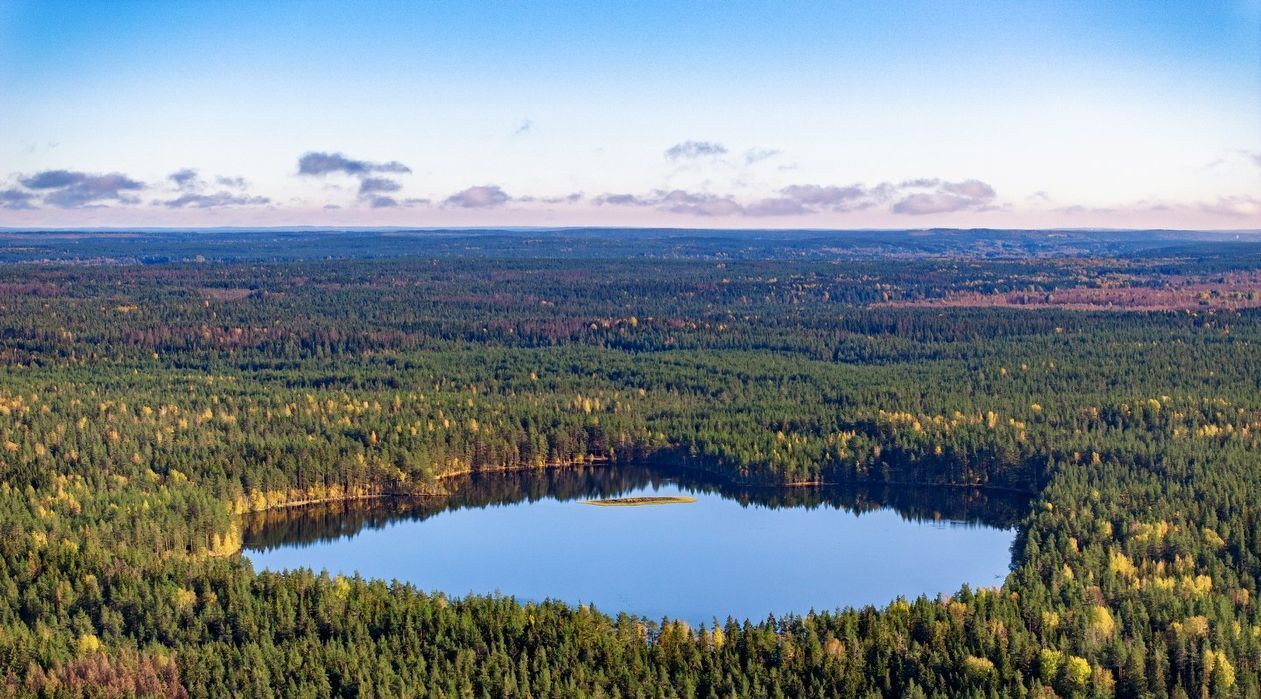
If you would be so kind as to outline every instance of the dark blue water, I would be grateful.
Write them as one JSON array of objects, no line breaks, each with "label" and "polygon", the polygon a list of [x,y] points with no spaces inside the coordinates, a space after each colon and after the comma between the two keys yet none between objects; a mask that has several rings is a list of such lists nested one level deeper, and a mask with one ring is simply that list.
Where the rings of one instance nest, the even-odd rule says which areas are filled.
[{"label": "dark blue water", "polygon": [[[955,592],[963,585],[1000,585],[1008,572],[1018,504],[1000,503],[1005,509],[996,514],[985,495],[959,505],[960,492],[919,493],[912,504],[893,507],[871,492],[725,491],[682,479],[648,475],[626,478],[624,470],[618,483],[575,487],[555,474],[480,481],[447,502],[365,512],[354,507],[290,513],[247,529],[246,555],[258,569],[280,570],[302,568],[399,580],[452,595],[500,593],[524,600],[557,599],[572,603],[588,603],[607,613],[623,611],[658,619],[664,616],[683,618],[695,624],[794,613],[891,602],[895,597]],[[587,497],[626,497],[641,495],[697,497],[694,503],[602,508],[580,502]]]}]

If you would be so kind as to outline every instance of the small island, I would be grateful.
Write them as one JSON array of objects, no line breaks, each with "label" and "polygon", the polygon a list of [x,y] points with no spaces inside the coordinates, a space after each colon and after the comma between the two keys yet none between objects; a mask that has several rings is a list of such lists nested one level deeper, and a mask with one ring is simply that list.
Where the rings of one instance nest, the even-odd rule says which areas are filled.
[{"label": "small island", "polygon": [[637,497],[617,498],[582,501],[582,504],[601,506],[638,506],[668,504],[683,504],[696,502],[696,498],[688,496],[639,496]]}]

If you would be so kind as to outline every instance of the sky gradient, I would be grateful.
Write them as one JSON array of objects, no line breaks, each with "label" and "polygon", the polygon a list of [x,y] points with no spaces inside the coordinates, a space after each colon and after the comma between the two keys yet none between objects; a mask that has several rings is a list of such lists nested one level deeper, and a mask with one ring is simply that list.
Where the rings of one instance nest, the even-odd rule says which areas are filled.
[{"label": "sky gradient", "polygon": [[730,227],[1078,227],[1261,228],[1261,0],[1209,2],[535,3],[128,3],[5,0],[0,15],[0,226],[397,225],[431,226],[566,225]]}]

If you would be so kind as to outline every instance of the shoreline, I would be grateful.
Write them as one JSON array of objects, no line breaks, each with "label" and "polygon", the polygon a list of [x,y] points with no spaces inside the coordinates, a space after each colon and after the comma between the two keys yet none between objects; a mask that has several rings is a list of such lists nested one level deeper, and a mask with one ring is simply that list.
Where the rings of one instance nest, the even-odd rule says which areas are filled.
[{"label": "shoreline", "polygon": [[[446,497],[451,493],[439,491],[436,487],[406,491],[388,491],[360,494],[353,494],[285,501],[258,509],[251,509],[235,513],[238,517],[280,510],[320,504],[392,498]],[[607,466],[613,462],[607,457],[592,457],[581,462],[550,462],[541,466],[504,466],[485,469],[467,469],[439,474],[432,481],[431,486],[439,486],[442,482],[459,477],[486,474],[500,474],[567,469],[575,468],[587,464]]]},{"label": "shoreline", "polygon": [[[892,480],[831,480],[821,479],[785,482],[772,482],[740,479],[700,464],[655,456],[623,462],[628,465],[663,471],[670,469],[704,475],[718,480],[730,487],[750,489],[799,489],[845,487],[904,487],[922,489],[946,488],[953,489],[969,489],[987,492],[997,492],[1036,497],[1040,491],[1001,485]],[[460,477],[520,473],[535,471],[570,470],[587,467],[598,468],[616,467],[620,463],[607,456],[594,456],[567,462],[550,462],[540,465],[501,466],[482,469],[466,469],[438,474],[427,488],[404,491],[387,491],[294,500],[236,513],[238,518],[265,513],[315,505],[386,499],[417,498],[447,498],[451,493],[442,488],[442,483]]]}]

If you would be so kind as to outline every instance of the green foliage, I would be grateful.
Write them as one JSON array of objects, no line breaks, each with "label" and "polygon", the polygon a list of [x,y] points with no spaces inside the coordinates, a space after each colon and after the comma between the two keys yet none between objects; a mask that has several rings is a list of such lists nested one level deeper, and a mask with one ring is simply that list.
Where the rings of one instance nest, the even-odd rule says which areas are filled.
[{"label": "green foliage", "polygon": [[[1106,696],[1255,695],[1261,691],[1261,618],[1255,602],[1261,570],[1261,315],[1251,310],[1143,313],[889,307],[884,300],[938,298],[952,293],[1083,287],[1121,278],[1134,285],[1177,284],[1185,270],[1239,266],[1228,258],[1204,260],[822,262],[757,260],[660,262],[460,259],[133,266],[12,266],[0,268],[0,554],[0,691],[21,695],[172,696],[916,696],[1073,694]],[[1012,573],[1002,587],[870,608],[756,622],[730,620],[712,630],[494,597],[452,600],[401,584],[294,573],[257,574],[237,556],[243,514],[289,503],[399,493],[444,493],[443,477],[470,471],[643,460],[692,466],[734,483],[912,482],[1014,489],[1037,496],[1019,524]]]}]

